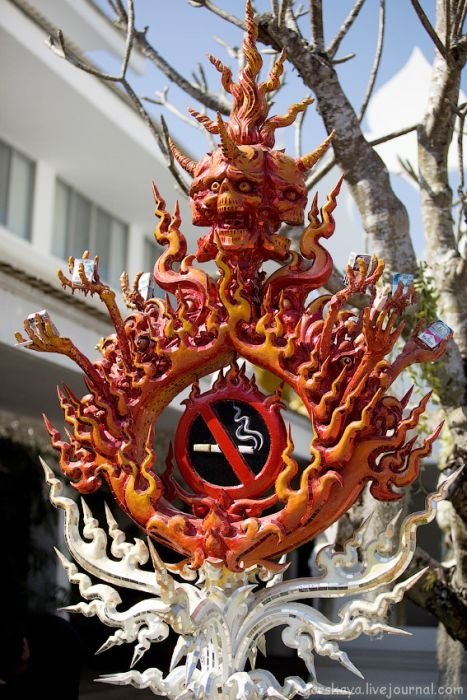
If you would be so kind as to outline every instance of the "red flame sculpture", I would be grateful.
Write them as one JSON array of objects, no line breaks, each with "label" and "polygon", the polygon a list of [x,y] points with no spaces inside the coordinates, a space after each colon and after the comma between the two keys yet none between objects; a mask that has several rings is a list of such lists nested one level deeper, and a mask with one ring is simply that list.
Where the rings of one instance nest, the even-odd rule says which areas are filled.
[{"label": "red flame sculpture", "polygon": [[[267,95],[278,88],[285,56],[281,53],[266,81],[257,82],[263,60],[256,48],[257,28],[248,2],[244,46],[246,64],[236,84],[229,69],[211,57],[234,104],[228,124],[191,111],[209,132],[219,136],[219,147],[196,163],[171,146],[175,158],[193,178],[190,193],[194,224],[211,228],[200,240],[196,255],[188,255],[177,205],[172,216],[154,185],[158,242],[167,248],[154,267],[155,282],[176,300],[146,299],[122,276],[124,298],[132,313],[122,319],[112,290],[100,281],[96,262],[91,282],[81,262],[78,283],[59,273],[63,286],[98,295],[107,307],[116,332],[100,343],[101,360],[89,362],[68,338],[60,337],[49,319],[39,315],[24,323],[30,350],[64,353],[84,371],[89,393],[79,400],[68,388],[58,394],[70,430],[64,440],[46,419],[53,445],[60,453],[60,467],[80,494],[94,492],[105,479],[120,507],[152,537],[171,547],[196,569],[206,560],[235,571],[259,563],[274,569],[278,556],[315,537],[352,506],[368,482],[375,499],[394,500],[417,477],[421,458],[428,454],[440,427],[417,448],[408,432],[416,426],[430,395],[408,411],[409,394],[400,400],[387,394],[395,380],[410,364],[438,359],[445,350],[447,339],[433,351],[421,345],[414,334],[394,361],[385,360],[404,330],[400,314],[414,299],[413,289],[404,295],[401,288],[381,305],[371,305],[358,312],[346,306],[352,296],[373,290],[384,269],[381,260],[348,272],[348,285],[334,296],[324,295],[307,304],[309,293],[325,285],[332,272],[332,258],[319,241],[334,234],[333,214],[341,180],[320,209],[315,196],[296,252],[290,250],[290,241],[278,233],[281,223],[302,225],[306,200],[305,175],[331,144],[332,134],[313,152],[297,160],[274,148],[274,130],[291,124],[311,100],[293,105],[285,116],[268,117]],[[293,443],[281,416],[280,392],[266,397],[237,363],[238,357],[272,373],[296,392],[306,409],[311,425],[311,463],[302,471],[293,457]],[[152,445],[158,418],[176,395],[189,386],[193,387],[168,457],[156,456]],[[221,374],[209,391],[201,394],[197,380],[219,369]],[[215,279],[195,264],[214,259],[221,276]],[[261,266],[268,260],[276,261],[278,269],[267,277]]]}]

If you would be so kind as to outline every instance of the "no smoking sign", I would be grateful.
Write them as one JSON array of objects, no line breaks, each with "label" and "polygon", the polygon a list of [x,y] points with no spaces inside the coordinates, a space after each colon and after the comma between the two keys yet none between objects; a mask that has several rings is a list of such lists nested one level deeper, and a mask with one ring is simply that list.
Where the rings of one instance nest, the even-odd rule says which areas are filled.
[{"label": "no smoking sign", "polygon": [[282,452],[286,446],[286,429],[279,410],[281,406],[277,396],[265,396],[251,383],[245,379],[237,385],[226,382],[203,394],[191,396],[178,426],[175,444],[175,455],[181,473],[187,484],[197,493],[217,497],[223,491],[235,498],[248,498],[264,495],[272,485],[282,465]]}]

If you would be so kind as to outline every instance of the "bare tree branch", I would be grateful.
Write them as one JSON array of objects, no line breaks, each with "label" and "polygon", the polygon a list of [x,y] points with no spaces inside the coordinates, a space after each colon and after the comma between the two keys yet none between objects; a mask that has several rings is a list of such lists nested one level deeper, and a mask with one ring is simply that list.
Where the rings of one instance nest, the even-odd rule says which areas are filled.
[{"label": "bare tree branch", "polygon": [[467,607],[461,597],[455,592],[450,584],[452,570],[446,568],[417,546],[414,557],[406,572],[410,576],[422,568],[429,567],[428,573],[406,592],[405,596],[410,600],[433,614],[446,628],[451,637],[461,642],[467,649],[467,626],[465,622],[467,615]]},{"label": "bare tree branch", "polygon": [[355,58],[356,54],[355,53],[351,53],[338,59],[333,59],[331,64],[336,65],[341,64],[347,62],[352,59]]},{"label": "bare tree branch", "polygon": [[197,63],[197,67],[199,75],[194,72],[192,74],[194,79],[203,91],[206,92],[208,91],[208,85],[206,75],[203,67],[201,63]]},{"label": "bare tree branch", "polygon": [[444,44],[446,51],[447,58],[449,57],[451,48],[451,5],[450,0],[444,0],[444,7],[446,20],[445,21],[445,39]]},{"label": "bare tree branch", "polygon": [[407,210],[391,188],[388,171],[382,160],[365,138],[356,114],[343,89],[334,67],[329,60],[304,41],[297,41],[295,33],[286,27],[278,28],[271,16],[262,14],[258,18],[260,40],[275,48],[284,48],[291,62],[307,87],[314,92],[327,133],[336,132],[332,147],[338,164],[355,199],[373,253],[386,259],[389,268],[403,272],[413,271],[416,266],[416,258],[409,232],[409,220]]},{"label": "bare tree branch", "polygon": [[135,44],[142,54],[151,60],[152,63],[172,82],[176,84],[189,95],[209,109],[220,112],[225,115],[230,114],[230,107],[228,101],[219,94],[215,94],[199,88],[197,85],[188,80],[172,67],[166,59],[162,57],[148,41],[144,32],[135,31]]},{"label": "bare tree branch", "polygon": [[464,168],[463,145],[465,120],[467,115],[467,103],[463,103],[458,110],[458,117],[459,123],[457,141],[457,155],[459,175],[459,181],[458,192],[460,208],[459,209],[459,216],[457,230],[457,239],[459,239],[462,221],[463,218],[465,223],[467,223],[467,199],[465,191],[465,177]]},{"label": "bare tree branch", "polygon": [[[440,300],[447,322],[456,331],[456,341],[463,356],[467,358],[467,310],[462,300],[467,280],[467,270],[457,250],[452,217],[452,192],[449,184],[448,161],[448,151],[453,137],[458,111],[458,101],[460,89],[461,72],[467,58],[467,46],[462,50],[458,45],[457,58],[448,65],[439,52],[435,56],[432,71],[431,90],[423,121],[418,130],[418,149],[422,210],[425,234],[427,243],[427,256],[432,268],[434,278],[440,291]],[[437,18],[437,34],[444,34],[446,25],[445,4],[444,0],[437,0],[438,9]],[[452,396],[450,402],[458,407],[459,396]],[[447,391],[452,384],[443,383],[442,390]],[[447,396],[443,399],[447,402]]]},{"label": "bare tree branch", "polygon": [[115,3],[117,7],[117,11],[122,18],[126,18],[126,10],[122,1],[123,0],[115,0]]},{"label": "bare tree branch", "polygon": [[452,492],[450,500],[457,515],[467,524],[467,453],[459,451],[458,453],[454,455],[447,467],[447,471],[451,473],[463,466],[463,468],[452,486]]},{"label": "bare tree branch", "polygon": [[453,210],[458,206],[455,229],[455,237],[459,247],[458,248],[461,257],[465,258],[465,246],[462,246],[462,242],[463,230],[462,225],[464,221],[465,224],[465,217],[463,208],[460,201],[453,203]]},{"label": "bare tree branch", "polygon": [[86,62],[78,58],[68,49],[63,32],[59,30],[56,38],[49,36],[46,42],[48,46],[55,54],[64,59],[79,69],[103,80],[111,82],[121,82],[125,79],[132,48],[133,44],[134,30],[134,5],[133,0],[128,0],[128,6],[125,48],[120,73],[116,75],[106,73]]},{"label": "bare tree branch", "polygon": [[446,61],[447,59],[447,55],[445,47],[442,42],[429,20],[418,0],[411,0],[412,4],[419,19],[422,25],[434,43],[439,52]]},{"label": "bare tree branch", "polygon": [[300,18],[309,14],[309,10],[303,7],[303,5],[299,5],[294,13],[294,16],[297,21]]},{"label": "bare tree branch", "polygon": [[[444,318],[454,332],[455,341],[451,343],[445,361],[434,366],[434,375],[437,386],[437,392],[443,407],[452,443],[452,447],[446,461],[448,467],[459,456],[466,463],[467,450],[466,360],[467,356],[467,309],[464,301],[467,282],[467,260],[461,256],[457,243],[452,214],[452,193],[449,182],[448,161],[448,151],[453,138],[456,120],[462,70],[467,58],[467,47],[465,43],[457,42],[455,51],[451,51],[449,63],[440,52],[436,52],[432,69],[431,89],[423,120],[418,131],[418,152],[422,213],[427,249],[427,258],[439,298],[438,303]],[[465,512],[464,506],[464,518],[455,511],[449,519],[450,551],[457,564],[450,580],[450,591],[467,601],[467,542]],[[451,10],[443,0],[437,0],[437,35],[445,33],[447,19],[446,10]],[[449,632],[451,636],[462,641],[455,630]],[[422,603],[428,607],[430,602],[422,599]]]},{"label": "bare tree branch", "polygon": [[453,38],[457,38],[462,32],[462,27],[467,15],[467,0],[461,0],[458,5],[456,9],[456,15],[453,24],[452,34]]},{"label": "bare tree branch", "polygon": [[309,191],[315,187],[335,166],[337,162],[334,156],[328,162],[321,167],[321,169],[307,179],[306,182],[307,191]]},{"label": "bare tree branch", "polygon": [[[298,14],[294,13],[292,5],[288,5],[284,17],[284,22],[286,26],[294,31],[299,38],[303,39],[303,35],[297,22],[298,18]],[[308,14],[308,11],[301,14]]]},{"label": "bare tree branch", "polygon": [[[116,17],[114,25],[126,34],[126,43],[121,72],[118,76],[106,74],[83,62],[77,60],[71,53],[66,51],[62,33],[58,34],[58,44],[52,39],[48,40],[50,47],[59,55],[66,58],[77,67],[88,72],[104,80],[119,82],[125,77],[132,46],[136,46],[142,54],[148,58],[162,73],[189,95],[210,109],[227,115],[230,109],[227,101],[220,95],[213,94],[188,80],[163,58],[149,42],[146,35],[147,28],[143,31],[136,30],[134,26],[134,0],[128,0],[128,11],[126,11],[121,0],[108,3]],[[204,3],[200,3],[195,6],[204,6]]]},{"label": "bare tree branch", "polygon": [[418,126],[416,124],[395,131],[378,138],[369,141],[370,145],[375,146],[381,144],[399,137],[409,133],[416,130]]},{"label": "bare tree branch", "polygon": [[212,136],[204,127],[204,126],[194,119],[189,117],[178,110],[179,109],[167,99],[169,88],[167,87],[162,91],[155,92],[156,97],[152,98],[148,96],[144,96],[142,99],[153,104],[163,107],[176,116],[179,120],[193,128],[199,129],[206,136],[210,148],[215,149],[215,143]]},{"label": "bare tree branch", "polygon": [[161,119],[162,131],[164,136],[165,142],[165,148],[167,159],[168,168],[175,179],[181,190],[186,196],[189,191],[189,186],[182,177],[179,172],[175,163],[174,157],[171,149],[169,145],[170,136],[167,125],[165,121],[163,116],[161,114]]},{"label": "bare tree branch", "polygon": [[[306,184],[308,191],[314,187],[322,180],[324,176],[328,174],[336,164],[336,158],[331,158],[322,168],[313,175],[307,179]],[[413,125],[408,127],[398,130],[372,140],[368,142],[372,147],[389,141],[416,130],[418,125]]]},{"label": "bare tree branch", "polygon": [[310,0],[310,16],[313,44],[317,52],[324,53],[324,30],[323,23],[322,0]]},{"label": "bare tree branch", "polygon": [[168,155],[166,146],[162,137],[161,132],[148,113],[144,108],[143,104],[130,85],[126,80],[122,81],[122,86],[130,98],[136,110],[147,125],[151,133],[155,139],[163,155]]},{"label": "bare tree branch", "polygon": [[344,21],[338,32],[326,50],[326,53],[329,58],[333,58],[337,52],[342,41],[352,26],[366,0],[356,0],[356,1],[348,16]]},{"label": "bare tree branch", "polygon": [[419,186],[420,182],[419,178],[412,164],[409,160],[401,158],[399,155],[397,159],[401,167],[408,176],[409,178],[413,180],[416,185]]},{"label": "bare tree branch", "polygon": [[[294,130],[294,145],[295,157],[298,158],[302,155],[302,140],[304,119],[306,114],[306,109],[305,111],[299,112],[294,123],[293,122]],[[309,97],[309,95],[306,96]]]},{"label": "bare tree branch", "polygon": [[107,4],[108,4],[112,12],[116,14],[117,16],[119,13],[119,8],[117,4],[114,0],[107,0]]},{"label": "bare tree branch", "polygon": [[243,21],[219,7],[209,0],[188,0],[188,4],[196,8],[205,8],[214,14],[218,16],[237,27],[243,28]]},{"label": "bare tree branch", "polygon": [[233,58],[234,58],[238,65],[242,60],[242,49],[238,46],[233,46],[229,44],[219,37],[213,35],[213,38],[217,43],[225,48],[228,54]]},{"label": "bare tree branch", "polygon": [[282,2],[279,13],[278,18],[278,23],[280,27],[285,21],[286,16],[288,9],[289,11],[290,0],[282,0]]},{"label": "bare tree branch", "polygon": [[133,44],[134,30],[134,5],[133,0],[128,0],[128,12],[126,12],[120,2],[117,8],[120,14],[124,13],[126,17],[126,37],[125,48],[120,73],[116,75],[106,73],[75,55],[68,47],[68,43],[64,36],[63,32],[59,30],[56,38],[48,36],[47,44],[55,54],[64,59],[78,69],[104,81],[114,83],[119,83],[127,94],[135,109],[147,125],[163,154],[167,156],[167,150],[161,132],[153,121],[129,83],[126,78],[129,61]]},{"label": "bare tree branch", "polygon": [[377,45],[374,63],[371,72],[367,89],[358,117],[360,122],[362,121],[367,109],[375,84],[381,60],[383,48],[385,32],[385,0],[380,0],[379,24]]},{"label": "bare tree branch", "polygon": [[167,85],[162,91],[157,91],[154,98],[147,96],[143,96],[142,99],[152,104],[162,106],[177,117],[182,122],[194,128],[202,128],[197,122],[181,112],[167,99],[169,88]]}]

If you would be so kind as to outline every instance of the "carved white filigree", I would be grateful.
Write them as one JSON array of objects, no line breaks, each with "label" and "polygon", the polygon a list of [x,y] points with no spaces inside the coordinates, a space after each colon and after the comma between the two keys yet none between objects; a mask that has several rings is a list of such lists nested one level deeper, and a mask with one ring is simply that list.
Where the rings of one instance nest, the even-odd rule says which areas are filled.
[{"label": "carved white filigree", "polygon": [[[386,590],[387,584],[400,577],[413,557],[417,527],[434,519],[438,502],[446,498],[458,472],[445,480],[437,492],[427,496],[425,510],[407,516],[398,528],[393,520],[381,535],[362,550],[365,522],[340,553],[328,544],[317,551],[315,563],[322,575],[283,581],[283,571],[273,574],[258,565],[237,573],[205,563],[197,572],[186,567],[175,575],[160,558],[152,542],[136,539],[130,544],[106,506],[107,533],[100,525],[82,500],[82,535],[78,505],[63,494],[63,485],[42,460],[52,504],[65,512],[65,540],[74,562],[57,552],[71,583],[78,585],[83,600],[65,610],[96,617],[115,630],[97,652],[122,644],[135,644],[129,671],[101,677],[99,681],[151,689],[154,693],[178,700],[250,700],[281,699],[331,693],[330,689],[318,682],[315,666],[316,657],[326,656],[361,677],[360,673],[338,644],[362,635],[408,634],[387,624],[386,617],[390,605],[400,601],[406,591],[424,574],[424,570]],[[266,656],[265,634],[275,627],[282,627],[282,641],[304,661],[309,673],[308,681],[289,676],[281,685],[271,672],[256,667],[258,651]],[[171,628],[178,636],[168,674],[153,667],[141,672],[133,668],[152,644],[166,640]],[[300,601],[313,598],[335,598],[364,594],[382,587],[386,588],[371,600],[360,598],[345,602],[339,610],[337,622],[331,621],[316,609]],[[126,610],[118,610],[122,602],[118,587],[132,588],[146,595],[143,599]],[[105,583],[93,584],[90,575]]]}]

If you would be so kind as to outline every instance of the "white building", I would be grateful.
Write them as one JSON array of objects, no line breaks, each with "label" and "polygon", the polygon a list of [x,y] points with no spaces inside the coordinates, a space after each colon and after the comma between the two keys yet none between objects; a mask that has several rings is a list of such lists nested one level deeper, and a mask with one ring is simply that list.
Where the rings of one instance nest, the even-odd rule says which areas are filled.
[{"label": "white building", "polygon": [[[59,59],[46,47],[45,40],[54,28],[46,17],[51,18],[87,50],[97,47],[116,52],[122,51],[123,41],[117,31],[88,2],[28,2],[1,0],[0,7],[1,114],[0,119],[0,219],[1,303],[5,313],[0,333],[0,358],[9,380],[2,393],[1,407],[14,410],[25,371],[44,382],[37,390],[38,402],[28,401],[29,416],[43,404],[45,385],[53,386],[63,375],[56,365],[72,366],[61,357],[22,352],[12,349],[13,331],[21,329],[23,318],[32,311],[47,308],[62,333],[70,334],[85,353],[93,356],[96,339],[108,331],[100,307],[92,302],[77,303],[62,291],[55,272],[71,254],[79,257],[85,248],[101,256],[101,273],[117,289],[120,272],[126,268],[131,277],[138,271],[149,269],[155,256],[152,232],[154,227],[151,181],[155,179],[162,191],[172,194],[173,186],[148,129],[120,93]],[[145,70],[142,56],[134,55],[131,66],[136,71]],[[34,382],[28,381],[28,393],[36,391]]]},{"label": "white building", "polygon": [[[56,275],[56,268],[66,269],[65,261],[69,255],[79,256],[86,248],[101,258],[101,275],[117,288],[121,271],[127,269],[131,278],[138,272],[152,267],[156,252],[152,231],[154,226],[151,180],[155,180],[169,201],[175,198],[172,179],[146,126],[118,89],[76,69],[47,49],[46,38],[58,26],[84,50],[103,49],[121,56],[124,42],[121,36],[88,0],[0,0],[0,280],[0,305],[3,313],[0,328],[0,364],[3,378],[0,388],[0,435],[19,439],[33,427],[35,439],[46,444],[45,431],[39,426],[42,412],[60,425],[62,418],[55,392],[56,385],[66,383],[73,388],[81,386],[80,374],[68,359],[59,355],[34,353],[15,347],[14,332],[21,329],[27,314],[46,308],[62,335],[70,336],[89,358],[96,357],[95,345],[100,337],[112,331],[98,302],[64,292]],[[433,630],[428,634],[418,633],[404,653],[417,655],[417,674],[434,663]],[[291,415],[298,454],[306,458],[309,439],[309,424],[297,414]],[[371,657],[370,666],[378,667],[378,644],[373,643],[372,650],[360,645],[364,659]],[[130,68],[137,72],[144,71],[146,59],[134,52]],[[175,425],[179,406],[174,406],[165,417],[164,427]],[[184,231],[189,230],[189,214],[184,204]]]},{"label": "white building", "polygon": [[[120,273],[126,269],[131,278],[139,271],[152,269],[156,250],[153,234],[155,224],[151,180],[174,199],[173,184],[146,126],[120,92],[77,70],[53,54],[46,45],[47,36],[59,26],[86,50],[103,47],[107,52],[121,53],[124,45],[121,35],[90,3],[55,0],[35,2],[0,0],[0,8],[0,244],[0,364],[2,375],[0,394],[0,439],[4,463],[10,454],[30,456],[29,446],[45,452],[48,441],[41,417],[43,412],[59,427],[63,422],[55,387],[66,383],[84,394],[80,371],[64,356],[32,352],[15,347],[14,331],[22,331],[23,321],[30,313],[46,308],[62,335],[69,336],[91,360],[97,357],[95,346],[100,337],[112,332],[103,308],[97,301],[64,292],[56,275],[57,268],[66,269],[65,259],[70,255],[79,256],[86,249],[101,256],[101,275],[118,289]],[[31,521],[26,499],[14,493],[24,489],[39,465],[31,463],[29,471],[19,471],[18,464],[2,464],[10,471],[8,484],[4,469],[0,478],[3,493],[15,500],[11,509],[2,503],[2,542],[13,550],[4,563],[19,561],[21,571],[27,566],[28,550],[25,542],[15,541],[15,533],[24,532],[22,523]],[[32,588],[41,594],[53,593],[55,575],[62,586],[61,567],[56,570],[52,545],[57,538],[51,531],[42,547],[50,562]],[[145,69],[144,59],[135,52],[130,69],[139,72]],[[30,549],[37,538],[35,528],[29,526],[28,542]]]}]

